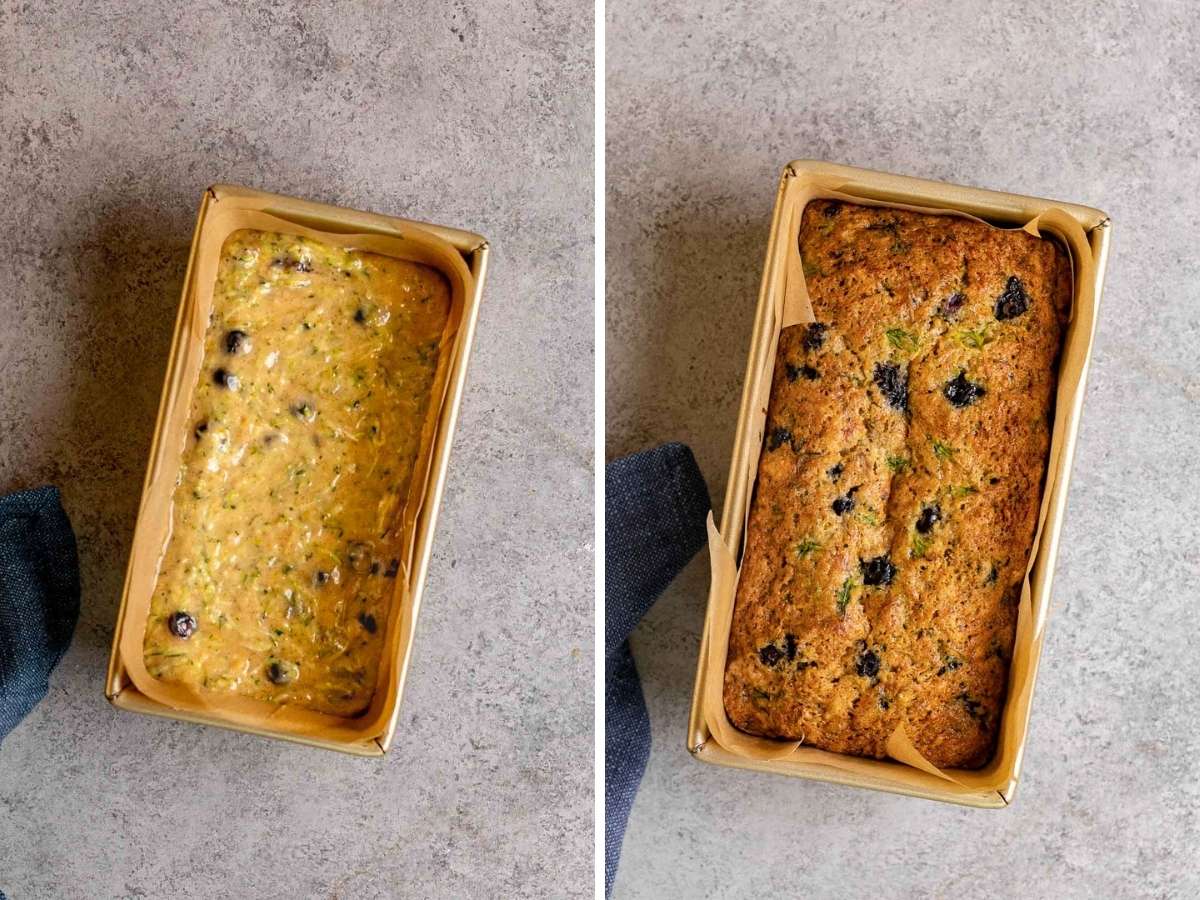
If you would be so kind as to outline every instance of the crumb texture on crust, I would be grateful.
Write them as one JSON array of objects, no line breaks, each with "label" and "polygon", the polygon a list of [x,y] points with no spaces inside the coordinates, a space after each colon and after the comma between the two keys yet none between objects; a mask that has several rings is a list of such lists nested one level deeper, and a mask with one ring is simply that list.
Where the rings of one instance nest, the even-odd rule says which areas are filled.
[{"label": "crumb texture on crust", "polygon": [[798,244],[816,323],[782,330],[731,632],[723,699],[732,724],[752,734],[791,739],[834,752],[884,758],[887,737],[902,722],[917,749],[938,767],[979,768],[992,756],[1005,695],[1020,590],[1036,523],[1049,444],[1058,353],[1070,305],[1070,259],[1057,243],[1016,230],[1000,230],[971,220],[816,200],[804,210]]}]

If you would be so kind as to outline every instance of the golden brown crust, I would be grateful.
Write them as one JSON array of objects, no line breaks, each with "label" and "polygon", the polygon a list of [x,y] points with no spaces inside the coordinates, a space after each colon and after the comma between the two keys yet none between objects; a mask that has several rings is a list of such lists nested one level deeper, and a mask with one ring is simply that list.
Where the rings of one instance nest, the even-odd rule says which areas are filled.
[{"label": "golden brown crust", "polygon": [[1054,241],[955,218],[815,200],[804,211],[799,241],[817,325],[786,328],[781,334],[731,633],[724,697],[731,723],[756,735],[794,739],[835,752],[883,758],[886,739],[900,722],[923,755],[940,767],[979,767],[991,757],[1004,698],[1021,583],[1036,523],[1048,448],[1057,355],[1070,301],[1070,262]]}]

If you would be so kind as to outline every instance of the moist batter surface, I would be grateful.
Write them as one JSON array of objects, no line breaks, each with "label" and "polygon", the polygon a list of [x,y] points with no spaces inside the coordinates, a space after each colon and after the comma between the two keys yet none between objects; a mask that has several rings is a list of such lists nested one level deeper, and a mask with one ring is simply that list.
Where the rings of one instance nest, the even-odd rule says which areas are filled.
[{"label": "moist batter surface", "polygon": [[429,406],[440,341],[450,309],[450,288],[440,272],[419,264],[336,247],[296,236],[243,230],[230,235],[222,250],[204,354],[173,503],[172,532],[156,585],[144,640],[144,658],[149,674],[166,681],[346,716],[362,712],[371,701],[401,556],[399,526]]}]

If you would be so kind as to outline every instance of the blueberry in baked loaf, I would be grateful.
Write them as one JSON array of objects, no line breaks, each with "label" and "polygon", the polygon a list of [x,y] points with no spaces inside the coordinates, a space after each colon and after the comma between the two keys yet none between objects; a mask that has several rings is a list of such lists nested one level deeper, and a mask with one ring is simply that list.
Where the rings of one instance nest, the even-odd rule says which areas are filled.
[{"label": "blueberry in baked loaf", "polygon": [[816,323],[785,328],[781,333],[732,626],[723,694],[731,723],[752,734],[791,739],[831,751],[883,758],[887,739],[899,723],[924,756],[939,767],[979,767],[992,756],[1004,700],[1021,586],[1034,533],[1049,445],[1056,365],[1070,304],[1070,258],[1055,241],[962,218],[815,200],[804,211],[798,243]]}]

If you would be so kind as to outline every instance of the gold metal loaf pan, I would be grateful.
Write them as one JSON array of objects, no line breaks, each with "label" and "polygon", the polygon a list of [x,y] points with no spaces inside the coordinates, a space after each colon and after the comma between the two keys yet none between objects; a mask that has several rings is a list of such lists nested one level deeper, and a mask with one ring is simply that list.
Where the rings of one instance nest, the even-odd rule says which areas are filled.
[{"label": "gold metal loaf pan", "polygon": [[[197,220],[119,612],[105,688],[106,697],[119,708],[255,733],[364,756],[383,755],[393,740],[412,643],[487,266],[488,244],[481,236],[460,230],[336,207],[229,185],[216,185],[205,191]],[[451,285],[453,334],[445,343],[430,408],[431,423],[414,471],[406,521],[406,556],[392,601],[378,683],[370,706],[360,717],[344,718],[212,692],[184,691],[150,676],[142,662],[142,641],[147,612],[171,526],[171,500],[179,466],[183,437],[203,352],[203,343],[218,258],[224,238],[246,222],[267,222],[321,239],[355,235],[372,250],[422,262],[442,270]]]},{"label": "gold metal loaf pan", "polygon": [[[929,181],[803,159],[785,166],[778,192],[757,309],[720,530],[710,521],[710,553],[713,575],[688,728],[687,747],[701,761],[835,783],[846,784],[971,806],[999,808],[1012,802],[1019,775],[1050,598],[1051,585],[1111,233],[1111,221],[1102,211],[1078,205]],[[1063,243],[1071,253],[1074,267],[1073,307],[1062,350],[1051,445],[1039,527],[1019,616],[1007,697],[995,757],[984,769],[939,771],[913,751],[907,762],[867,759],[747,736],[729,724],[721,695],[739,556],[763,433],[773,365],[780,328],[797,320],[795,309],[807,307],[796,240],[804,204],[821,197],[971,215],[1001,227],[1035,227]]]}]

